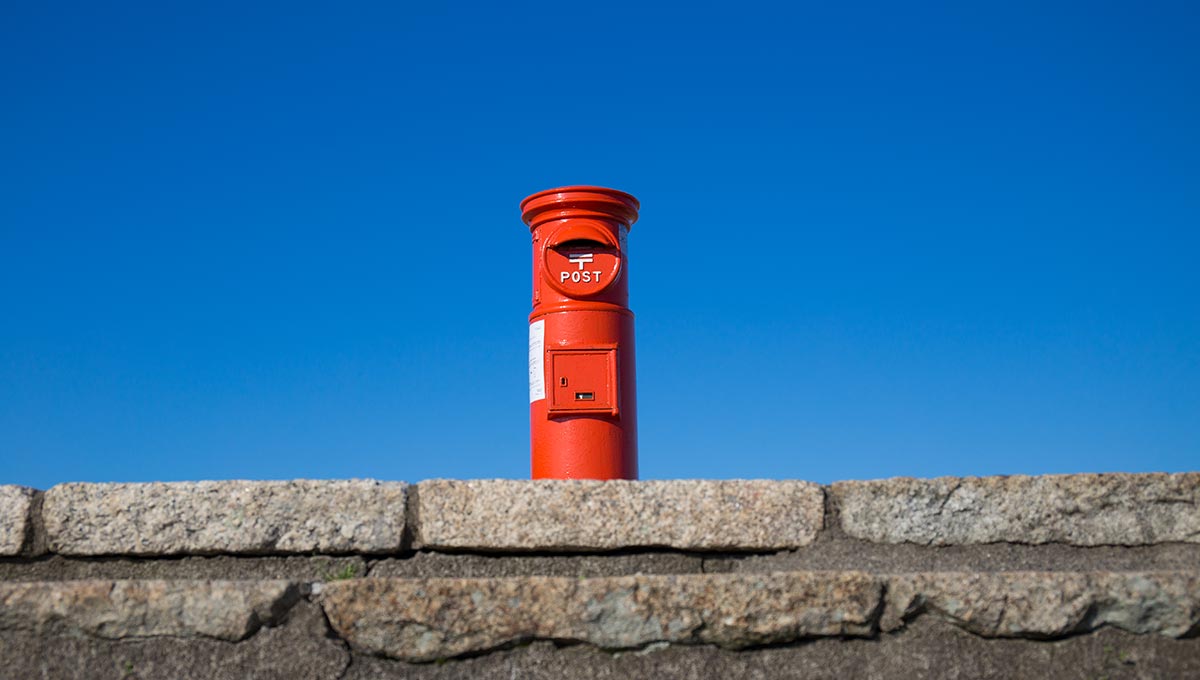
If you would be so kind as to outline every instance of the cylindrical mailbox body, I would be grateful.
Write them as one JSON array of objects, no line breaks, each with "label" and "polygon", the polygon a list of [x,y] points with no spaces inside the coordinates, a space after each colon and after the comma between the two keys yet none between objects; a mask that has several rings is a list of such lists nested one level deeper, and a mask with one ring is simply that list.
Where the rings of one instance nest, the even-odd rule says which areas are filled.
[{"label": "cylindrical mailbox body", "polygon": [[521,203],[523,221],[531,228],[533,252],[533,310],[530,316],[529,355],[532,478],[538,479],[637,479],[637,434],[633,314],[628,306],[627,234],[641,207],[633,195],[601,187],[572,186],[535,193]]}]

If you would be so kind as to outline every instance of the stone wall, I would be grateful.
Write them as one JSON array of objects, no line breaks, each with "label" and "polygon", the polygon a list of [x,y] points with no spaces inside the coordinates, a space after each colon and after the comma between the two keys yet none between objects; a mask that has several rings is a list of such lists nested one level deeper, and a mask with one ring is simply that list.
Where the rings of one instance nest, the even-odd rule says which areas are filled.
[{"label": "stone wall", "polygon": [[800,481],[725,481],[567,482],[431,480],[412,485],[369,481],[224,482],[60,485],[45,492],[0,485],[0,678],[585,678],[664,677],[859,678],[1177,678],[1200,677],[1200,473],[886,480],[819,485]]}]

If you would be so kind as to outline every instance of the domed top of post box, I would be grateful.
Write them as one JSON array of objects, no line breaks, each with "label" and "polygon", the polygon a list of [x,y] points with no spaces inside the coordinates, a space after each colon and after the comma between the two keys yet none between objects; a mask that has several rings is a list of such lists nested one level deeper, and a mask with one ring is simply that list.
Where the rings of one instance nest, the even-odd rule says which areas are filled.
[{"label": "domed top of post box", "polygon": [[566,186],[547,190],[530,195],[521,202],[522,219],[532,230],[548,221],[567,218],[615,219],[630,227],[637,219],[640,205],[637,199],[628,193],[608,188],[592,186]]}]

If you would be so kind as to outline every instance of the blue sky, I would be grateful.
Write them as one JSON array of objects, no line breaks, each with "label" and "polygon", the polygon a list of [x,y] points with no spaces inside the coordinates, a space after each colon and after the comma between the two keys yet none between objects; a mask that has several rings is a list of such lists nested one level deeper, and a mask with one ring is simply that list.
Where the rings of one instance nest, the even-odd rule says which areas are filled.
[{"label": "blue sky", "polygon": [[385,479],[527,477],[526,317],[530,310],[528,238],[516,205],[530,192],[578,182],[616,187],[642,199],[642,217],[630,234],[631,305],[637,315],[642,477],[858,479],[865,477],[1200,469],[1200,11],[1194,3],[478,3],[181,3],[42,3],[7,6],[0,41],[0,482],[46,487],[64,481],[375,477]]}]

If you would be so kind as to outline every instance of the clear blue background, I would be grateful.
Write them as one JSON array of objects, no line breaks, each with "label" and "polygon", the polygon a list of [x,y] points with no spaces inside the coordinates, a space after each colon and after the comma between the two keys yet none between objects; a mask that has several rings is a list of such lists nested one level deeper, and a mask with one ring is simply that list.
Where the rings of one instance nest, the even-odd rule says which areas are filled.
[{"label": "clear blue background", "polygon": [[1200,469],[1200,19],[1196,3],[1004,3],[556,3],[543,5],[410,3],[8,3],[0,20],[0,481],[45,487],[66,480],[521,477],[528,475],[526,319],[530,307],[528,237],[516,205],[528,193],[563,184],[596,183],[634,192],[645,207],[631,234],[632,306],[636,312],[643,477],[838,478]]}]

